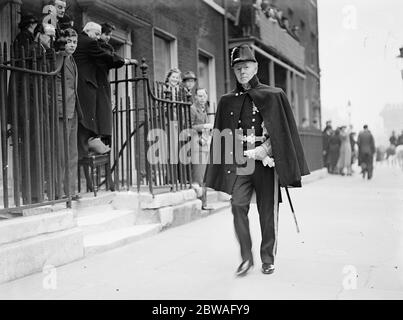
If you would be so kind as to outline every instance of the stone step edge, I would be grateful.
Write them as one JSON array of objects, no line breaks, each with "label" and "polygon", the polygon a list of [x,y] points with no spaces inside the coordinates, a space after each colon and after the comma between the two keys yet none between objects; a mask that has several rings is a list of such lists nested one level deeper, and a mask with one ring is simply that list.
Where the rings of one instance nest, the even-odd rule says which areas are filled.
[{"label": "stone step edge", "polygon": [[[65,209],[57,212],[47,213],[40,215],[36,215],[5,220],[1,222],[0,227],[1,236],[0,237],[0,245],[11,243],[16,243],[43,235],[48,235],[53,233],[70,229],[77,226],[72,209]],[[5,235],[7,231],[12,232],[12,236],[6,242]]]},{"label": "stone step edge", "polygon": [[[137,225],[126,228],[119,229],[86,236],[84,236],[84,246],[85,256],[91,255],[120,247],[136,241],[140,240],[158,233],[161,231],[161,224],[150,224],[148,225]],[[99,241],[97,244],[97,239]]]}]

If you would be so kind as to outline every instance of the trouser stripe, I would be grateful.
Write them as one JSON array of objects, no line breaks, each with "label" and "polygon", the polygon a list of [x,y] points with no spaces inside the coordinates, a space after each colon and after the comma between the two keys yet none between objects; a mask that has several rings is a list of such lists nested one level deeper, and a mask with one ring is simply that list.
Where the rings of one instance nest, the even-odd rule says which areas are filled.
[{"label": "trouser stripe", "polygon": [[274,234],[275,238],[273,248],[273,259],[275,259],[275,257],[277,250],[278,230],[278,208],[279,204],[278,202],[279,194],[278,176],[276,170],[274,170],[274,202],[273,200],[274,206],[273,210],[274,228]]}]

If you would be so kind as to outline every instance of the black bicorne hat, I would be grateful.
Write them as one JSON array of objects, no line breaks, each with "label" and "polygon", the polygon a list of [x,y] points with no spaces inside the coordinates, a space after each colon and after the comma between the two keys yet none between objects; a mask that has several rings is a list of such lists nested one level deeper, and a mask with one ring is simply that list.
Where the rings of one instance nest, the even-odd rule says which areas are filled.
[{"label": "black bicorne hat", "polygon": [[236,63],[240,62],[244,62],[248,61],[257,62],[251,47],[245,43],[234,48],[231,53],[231,66],[233,67]]}]

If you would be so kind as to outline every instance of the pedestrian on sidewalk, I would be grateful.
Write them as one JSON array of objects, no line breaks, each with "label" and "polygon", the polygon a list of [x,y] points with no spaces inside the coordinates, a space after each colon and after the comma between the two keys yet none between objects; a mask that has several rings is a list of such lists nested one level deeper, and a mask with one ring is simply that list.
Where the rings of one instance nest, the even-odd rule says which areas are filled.
[{"label": "pedestrian on sidewalk", "polygon": [[340,134],[340,130],[338,127],[331,136],[329,140],[329,149],[328,154],[329,160],[329,173],[332,174],[337,174],[337,163],[339,158],[341,141]]},{"label": "pedestrian on sidewalk", "polygon": [[329,142],[331,137],[333,133],[332,127],[331,125],[331,121],[327,121],[326,124],[326,126],[322,133],[323,154],[323,162],[324,168],[325,166],[330,174],[330,165],[329,146]]},{"label": "pedestrian on sidewalk", "polygon": [[395,131],[392,131],[392,133],[389,139],[390,144],[395,146],[396,148],[398,140],[398,139],[395,133]]},{"label": "pedestrian on sidewalk", "polygon": [[[262,237],[260,252],[262,267],[261,271],[265,274],[270,274],[274,272],[274,265],[277,246],[278,224],[278,206],[281,199],[280,186],[301,187],[301,176],[310,174],[304,155],[293,113],[286,95],[282,89],[268,86],[260,83],[257,76],[258,64],[251,48],[246,43],[232,49],[231,58],[231,64],[237,80],[236,88],[231,92],[221,97],[217,110],[210,153],[210,162],[207,167],[205,178],[206,186],[232,195],[231,202],[235,231],[240,245],[242,262],[236,272],[237,277],[246,275],[250,268],[254,265],[248,215],[252,194],[256,192],[257,207],[259,212]],[[221,140],[225,140],[225,146],[221,145]],[[249,158],[244,157],[245,151]]]},{"label": "pedestrian on sidewalk", "polygon": [[362,169],[361,174],[365,180],[366,175],[369,181],[372,177],[373,173],[373,160],[375,152],[375,144],[373,136],[369,129],[367,125],[364,125],[363,128],[364,130],[359,133],[358,137],[357,142],[359,149],[359,164]]},{"label": "pedestrian on sidewalk", "polygon": [[340,132],[340,137],[341,141],[339,158],[337,164],[337,171],[339,174],[343,176],[347,174],[348,176],[352,176],[351,169],[351,153],[350,136],[350,132],[347,128],[346,126],[342,126]]}]

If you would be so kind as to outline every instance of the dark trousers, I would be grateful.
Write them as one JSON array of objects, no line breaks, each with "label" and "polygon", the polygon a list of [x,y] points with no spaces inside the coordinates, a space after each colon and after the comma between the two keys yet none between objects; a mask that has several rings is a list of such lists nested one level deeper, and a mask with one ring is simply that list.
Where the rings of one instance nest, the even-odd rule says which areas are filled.
[{"label": "dark trousers", "polygon": [[373,155],[369,153],[363,153],[362,156],[361,165],[362,169],[362,173],[365,175],[366,172],[367,174],[368,179],[371,179],[373,174]]},{"label": "dark trousers", "polygon": [[256,201],[259,214],[262,238],[260,249],[261,262],[273,264],[275,258],[277,247],[278,216],[279,190],[278,184],[275,180],[275,173],[273,168],[264,167],[261,161],[256,161],[255,169],[253,175],[238,175],[234,184],[231,202],[234,220],[235,232],[240,245],[242,260],[253,260],[252,251],[252,245],[249,226],[248,213],[252,196],[254,190],[256,193]]},{"label": "dark trousers", "polygon": [[88,156],[89,154],[89,150],[88,139],[97,135],[92,131],[83,126],[80,122],[78,125],[77,141],[78,149],[78,158],[81,159]]},{"label": "dark trousers", "polygon": [[[67,124],[67,137],[69,160],[67,169],[65,163],[64,141],[63,119],[59,117],[59,158],[60,174],[61,176],[59,180],[63,182],[64,193],[67,194],[67,188],[68,186],[70,195],[74,195],[76,192],[76,182],[78,161],[77,140],[77,128],[78,124],[77,117],[77,112],[72,119],[68,119]],[[66,174],[70,175],[69,176],[69,186],[64,185]]]}]

